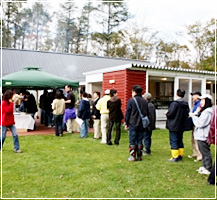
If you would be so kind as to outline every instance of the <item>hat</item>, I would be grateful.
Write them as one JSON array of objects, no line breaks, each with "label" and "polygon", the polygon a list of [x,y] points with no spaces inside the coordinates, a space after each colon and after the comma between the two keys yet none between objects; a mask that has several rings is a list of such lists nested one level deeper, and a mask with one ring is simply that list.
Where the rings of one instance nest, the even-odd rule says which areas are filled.
[{"label": "hat", "polygon": [[107,95],[111,94],[110,93],[110,90],[108,88],[107,91],[106,89],[104,93]]},{"label": "hat", "polygon": [[201,92],[200,91],[197,91],[190,93],[193,97],[193,95],[197,95],[201,96]]},{"label": "hat", "polygon": [[213,99],[211,95],[207,94],[200,96],[199,99],[203,99],[207,98],[211,100],[212,102],[212,98]]},{"label": "hat", "polygon": [[146,93],[142,96],[147,99],[151,99],[152,97],[153,96],[149,93]]}]

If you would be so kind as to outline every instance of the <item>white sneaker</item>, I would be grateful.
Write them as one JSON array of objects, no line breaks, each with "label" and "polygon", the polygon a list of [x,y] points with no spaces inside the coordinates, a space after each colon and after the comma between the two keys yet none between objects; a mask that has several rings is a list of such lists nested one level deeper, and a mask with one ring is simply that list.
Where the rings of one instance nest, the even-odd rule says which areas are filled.
[{"label": "white sneaker", "polygon": [[106,144],[107,143],[103,141],[99,142],[102,144]]},{"label": "white sneaker", "polygon": [[195,171],[198,171],[199,172],[205,169],[205,170],[207,169],[203,166],[200,167],[200,168]]},{"label": "white sneaker", "polygon": [[201,169],[203,170],[199,171],[200,174],[209,175],[210,175],[211,172],[206,169]]}]

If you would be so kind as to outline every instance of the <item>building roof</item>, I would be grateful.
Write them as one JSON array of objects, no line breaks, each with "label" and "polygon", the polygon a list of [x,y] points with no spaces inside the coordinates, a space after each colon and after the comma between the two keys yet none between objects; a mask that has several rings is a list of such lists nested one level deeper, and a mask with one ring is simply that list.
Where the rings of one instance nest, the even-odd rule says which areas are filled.
[{"label": "building roof", "polygon": [[85,81],[85,77],[83,73],[95,70],[100,70],[106,68],[133,63],[140,65],[145,65],[147,64],[152,65],[154,64],[146,61],[128,59],[93,56],[76,54],[62,53],[49,52],[28,50],[12,49],[4,48],[2,50],[2,76],[18,71],[28,66],[34,66],[38,67],[47,72],[57,75],[61,77],[70,79],[76,81],[83,82]]}]

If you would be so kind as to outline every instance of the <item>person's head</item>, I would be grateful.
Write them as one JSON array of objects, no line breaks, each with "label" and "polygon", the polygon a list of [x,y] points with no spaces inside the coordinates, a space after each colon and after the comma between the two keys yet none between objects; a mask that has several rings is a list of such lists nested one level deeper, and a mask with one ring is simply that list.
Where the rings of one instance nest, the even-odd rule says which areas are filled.
[{"label": "person's head", "polygon": [[144,96],[143,96],[146,101],[150,101],[152,97],[153,96],[149,93],[145,93]]},{"label": "person's head", "polygon": [[30,96],[30,92],[28,91],[26,91],[25,94],[26,97],[29,97]]},{"label": "person's head", "polygon": [[108,89],[107,90],[106,89],[104,93],[106,94],[104,95],[109,95],[110,94],[110,90]]},{"label": "person's head", "polygon": [[116,96],[117,96],[117,90],[113,89],[110,90],[110,95],[111,97]]},{"label": "person's head", "polygon": [[138,85],[134,85],[132,89],[132,97],[136,96],[137,95],[141,96],[142,92],[142,87]]},{"label": "person's head", "polygon": [[45,89],[43,93],[43,94],[47,95],[48,93],[49,92]]},{"label": "person's head", "polygon": [[99,98],[100,98],[100,92],[96,91],[94,91],[93,96],[94,99]]},{"label": "person's head", "polygon": [[26,89],[21,89],[20,91],[20,95],[23,96],[25,95],[26,91]]},{"label": "person's head", "polygon": [[89,94],[88,93],[87,98],[92,98],[92,96],[93,95]]},{"label": "person's head", "polygon": [[199,91],[196,91],[189,94],[193,95],[192,96],[192,100],[195,102],[201,99],[198,98],[202,95],[201,94]]},{"label": "person's head", "polygon": [[83,98],[87,98],[88,94],[85,92],[83,92]]},{"label": "person's head", "polygon": [[69,85],[65,85],[65,90],[67,93],[71,91],[72,87]]},{"label": "person's head", "polygon": [[13,91],[11,90],[6,90],[4,94],[3,95],[3,101],[7,101],[9,104],[9,100],[11,100],[13,96]]},{"label": "person's head", "polygon": [[184,98],[185,94],[185,90],[183,89],[178,89],[177,92],[177,96],[183,98]]},{"label": "person's head", "polygon": [[61,90],[57,90],[55,96],[56,99],[61,99],[63,96],[63,91]]},{"label": "person's head", "polygon": [[204,94],[206,95],[201,95],[203,96],[199,97],[201,99],[200,104],[202,109],[201,112],[207,108],[210,107],[212,107],[212,96],[208,94]]}]

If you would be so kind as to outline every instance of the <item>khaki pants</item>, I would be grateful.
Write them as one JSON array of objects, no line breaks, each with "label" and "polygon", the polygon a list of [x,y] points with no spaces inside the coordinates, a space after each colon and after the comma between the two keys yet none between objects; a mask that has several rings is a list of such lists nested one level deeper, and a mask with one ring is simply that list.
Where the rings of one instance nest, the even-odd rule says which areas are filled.
[{"label": "khaki pants", "polygon": [[67,132],[72,133],[73,131],[73,125],[74,119],[68,119],[66,123],[67,131]]},{"label": "khaki pants", "polygon": [[94,119],[94,125],[93,123],[94,133],[94,138],[98,139],[101,135],[101,126],[100,128],[101,124],[100,119]]},{"label": "khaki pants", "polygon": [[197,140],[194,140],[194,135],[193,137],[194,131],[192,131],[192,145],[193,155],[191,156],[196,157],[197,160],[202,160],[202,155],[199,149]]},{"label": "khaki pants", "polygon": [[107,143],[107,134],[108,128],[109,114],[101,114],[101,125],[102,139],[101,143]]}]

